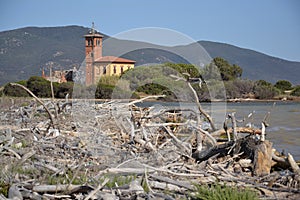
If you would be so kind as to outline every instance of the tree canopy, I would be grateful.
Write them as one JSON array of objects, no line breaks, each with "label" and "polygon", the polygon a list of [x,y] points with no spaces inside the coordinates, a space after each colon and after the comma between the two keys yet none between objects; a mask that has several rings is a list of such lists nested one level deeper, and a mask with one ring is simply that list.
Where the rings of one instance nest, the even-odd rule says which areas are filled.
[{"label": "tree canopy", "polygon": [[282,92],[287,91],[285,90],[290,90],[292,89],[292,85],[289,81],[285,80],[280,80],[276,82],[274,86]]}]

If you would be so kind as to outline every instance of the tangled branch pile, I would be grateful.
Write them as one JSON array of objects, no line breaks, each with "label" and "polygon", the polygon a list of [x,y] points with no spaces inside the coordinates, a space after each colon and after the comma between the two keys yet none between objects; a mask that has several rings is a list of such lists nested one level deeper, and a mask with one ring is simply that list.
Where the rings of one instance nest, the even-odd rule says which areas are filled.
[{"label": "tangled branch pile", "polygon": [[[139,101],[127,102],[112,101],[99,104],[91,104],[87,101],[80,100],[76,101],[44,101],[38,102],[31,99],[21,103],[11,102],[2,99],[0,133],[0,152],[1,156],[0,173],[0,199],[12,198],[17,199],[141,199],[145,198],[160,199],[196,198],[199,185],[208,185],[218,184],[236,187],[241,191],[247,187],[261,198],[275,199],[280,198],[299,199],[300,172],[299,167],[290,154],[284,156],[278,155],[272,147],[272,143],[265,138],[265,121],[260,129],[245,127],[238,127],[238,121],[233,113],[228,114],[228,120],[222,129],[216,130],[212,120],[199,105],[196,111],[182,108],[174,109],[158,109],[154,107],[140,107],[136,106]],[[210,124],[206,130],[203,125],[205,120]]]}]

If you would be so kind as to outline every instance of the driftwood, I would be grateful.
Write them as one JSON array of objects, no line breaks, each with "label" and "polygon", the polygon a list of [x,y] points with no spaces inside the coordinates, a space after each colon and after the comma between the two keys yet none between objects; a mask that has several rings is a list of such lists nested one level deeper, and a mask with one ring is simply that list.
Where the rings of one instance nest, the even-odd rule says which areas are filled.
[{"label": "driftwood", "polygon": [[287,158],[290,165],[294,173],[295,173],[300,176],[300,169],[298,165],[295,161],[292,155],[290,154],[288,154]]},{"label": "driftwood", "polygon": [[[265,121],[261,129],[246,127],[239,127],[239,121],[235,119],[231,112],[230,124],[225,123],[224,129],[213,130],[212,126],[204,130],[201,125],[208,119],[199,111],[176,108],[159,110],[139,107],[134,104],[146,100],[147,98],[128,103],[121,103],[116,100],[95,105],[95,117],[81,121],[77,121],[71,116],[83,114],[90,110],[80,101],[62,101],[57,103],[59,109],[55,124],[60,128],[59,134],[53,129],[48,129],[50,119],[46,109],[41,109],[33,101],[31,109],[15,104],[4,110],[3,119],[0,123],[0,175],[1,183],[7,184],[7,191],[11,191],[9,196],[0,194],[0,198],[49,199],[101,199],[160,198],[181,199],[188,198],[194,191],[194,184],[210,185],[216,182],[241,188],[248,187],[256,191],[260,197],[272,199],[291,198],[297,199],[299,195],[299,166],[290,154],[286,156],[277,154],[265,134]],[[49,108],[50,114],[54,112],[52,100],[43,100],[44,106]],[[234,140],[228,141],[230,134],[236,135]],[[115,115],[112,111],[121,108],[121,112]],[[74,110],[65,110],[65,106],[72,106]],[[27,121],[17,120],[25,117]],[[18,114],[22,110],[23,115]]]},{"label": "driftwood", "polygon": [[253,173],[258,176],[264,176],[270,174],[272,163],[272,143],[268,141],[264,140],[261,143],[256,146],[254,158],[254,166]]},{"label": "driftwood", "polygon": [[16,83],[9,83],[13,86],[17,86],[25,90],[26,91],[35,99],[43,106],[46,111],[48,115],[50,120],[51,120],[51,125],[52,123],[53,128],[55,128],[55,123],[54,118],[47,106],[41,101],[43,100],[41,100],[27,88],[24,86],[20,84]]},{"label": "driftwood", "polygon": [[[170,75],[171,77],[176,78],[176,81],[182,80],[186,82],[189,88],[192,92],[194,96],[195,104],[196,102],[199,111],[208,121],[209,122],[212,129],[214,132],[216,129],[216,128],[212,118],[202,107],[199,100],[198,95],[195,89],[194,89],[189,81],[190,80],[186,80],[182,77],[181,77],[174,75]],[[201,82],[201,79],[200,78],[197,80]],[[185,74],[188,75],[189,77],[189,74]]]}]

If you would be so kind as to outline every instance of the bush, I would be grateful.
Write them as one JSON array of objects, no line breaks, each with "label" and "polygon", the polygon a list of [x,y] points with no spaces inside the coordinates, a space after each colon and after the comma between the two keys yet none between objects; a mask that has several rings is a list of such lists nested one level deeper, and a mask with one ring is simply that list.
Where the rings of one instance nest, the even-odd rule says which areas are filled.
[{"label": "bush", "polygon": [[227,98],[245,98],[250,97],[253,92],[255,83],[253,81],[247,80],[235,79],[237,80],[223,82],[225,83],[223,84],[225,85]]},{"label": "bush", "polygon": [[99,80],[98,84],[109,85],[116,85],[118,82],[119,81],[119,77],[117,76],[102,76]]},{"label": "bush", "polygon": [[65,82],[67,83],[55,84],[54,88],[55,92],[55,97],[58,98],[65,98],[65,97],[68,93],[70,96],[68,97],[72,97],[72,93],[74,84],[73,82]]},{"label": "bush", "polygon": [[292,92],[291,93],[292,96],[300,96],[300,86],[296,86]]},{"label": "bush", "polygon": [[260,80],[255,82],[254,90],[254,94],[257,99],[271,99],[280,93],[280,91],[274,87],[271,83],[268,82],[263,80]]},{"label": "bush", "polygon": [[110,99],[111,97],[111,95],[114,89],[114,86],[102,84],[98,84],[96,90],[95,94],[95,98],[100,99]]},{"label": "bush", "polygon": [[109,99],[113,98],[115,99],[126,98],[130,98],[137,99],[140,97],[135,93],[130,92],[132,91],[122,89],[111,85],[99,84],[98,83],[95,94],[95,98],[100,99]]},{"label": "bush", "polygon": [[39,97],[43,97],[46,98],[51,97],[51,90],[50,81],[47,80],[41,77],[35,76],[32,77],[31,76],[27,82],[27,88],[32,91],[35,95]]},{"label": "bush", "polygon": [[164,91],[168,89],[167,88],[161,85],[154,83],[148,83],[150,84],[146,84],[137,88],[138,93],[139,92],[143,92],[150,95],[156,95],[163,94]]},{"label": "bush", "polygon": [[[8,83],[9,84],[6,84],[3,90],[3,93],[8,96],[19,97],[28,97],[29,95],[25,90],[17,86],[13,86]],[[26,87],[27,87],[27,81],[23,80],[21,81],[15,82],[22,85]]]},{"label": "bush", "polygon": [[195,184],[196,189],[195,194],[191,195],[192,199],[196,199],[215,200],[222,200],[226,199],[231,200],[257,200],[259,199],[257,194],[249,189],[240,189],[236,187],[230,187],[225,185],[223,186],[219,184],[214,184],[210,186],[204,185],[206,186],[196,185]]},{"label": "bush", "polygon": [[281,91],[281,92],[285,92],[284,91],[292,89],[292,84],[288,81],[284,80],[280,80],[276,82],[274,86],[275,87]]}]

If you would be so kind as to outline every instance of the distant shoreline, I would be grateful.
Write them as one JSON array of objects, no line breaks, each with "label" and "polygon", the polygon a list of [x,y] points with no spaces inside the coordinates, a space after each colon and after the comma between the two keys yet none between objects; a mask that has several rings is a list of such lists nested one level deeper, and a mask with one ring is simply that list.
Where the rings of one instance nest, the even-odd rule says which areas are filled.
[{"label": "distant shoreline", "polygon": [[[214,102],[212,103],[221,102],[235,103],[248,102],[295,102],[300,102],[300,97],[293,97],[292,99],[290,98],[284,99],[280,98],[270,99],[252,99],[248,98],[244,99],[245,98],[227,99],[226,101],[222,100],[218,100],[206,101],[200,101],[200,103],[207,103]],[[68,101],[78,101],[97,102],[97,103],[104,102],[116,101],[125,102],[129,102],[137,100],[140,100],[138,99],[80,99],[76,98],[76,99],[69,98]],[[7,97],[2,97],[0,98],[1,100],[5,99],[18,100],[18,101],[23,100],[31,100],[34,98],[30,97],[9,97],[5,96]],[[173,103],[180,102],[184,102],[186,101],[165,101],[154,99],[148,99],[141,102],[175,102]],[[53,99],[51,98],[39,98],[42,100],[46,101],[50,101]],[[60,98],[61,99],[56,98],[53,100],[58,101],[62,101],[66,99]],[[193,102],[187,101],[186,102],[187,103],[191,103]]]}]

